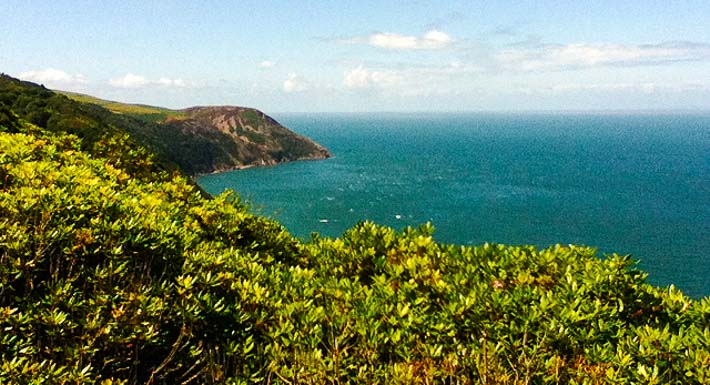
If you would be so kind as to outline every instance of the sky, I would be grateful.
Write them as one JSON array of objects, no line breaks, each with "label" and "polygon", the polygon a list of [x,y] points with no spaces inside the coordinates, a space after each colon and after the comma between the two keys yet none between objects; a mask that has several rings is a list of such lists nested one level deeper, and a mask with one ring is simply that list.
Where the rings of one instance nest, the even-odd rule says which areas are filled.
[{"label": "sky", "polygon": [[254,107],[267,112],[395,112],[607,110],[710,110],[710,1],[599,0],[555,1],[306,1],[167,1],[1,0],[0,5],[0,72],[62,90],[86,93],[106,99],[179,108],[197,105],[238,105]]}]

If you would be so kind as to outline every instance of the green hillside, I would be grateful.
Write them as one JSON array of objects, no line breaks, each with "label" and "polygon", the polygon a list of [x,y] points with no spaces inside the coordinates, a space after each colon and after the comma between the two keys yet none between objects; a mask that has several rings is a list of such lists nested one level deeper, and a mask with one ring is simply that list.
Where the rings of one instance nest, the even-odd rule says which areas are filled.
[{"label": "green hillside", "polygon": [[98,105],[87,103],[80,103],[33,83],[21,81],[0,73],[0,104],[10,108],[23,119],[43,130],[48,132],[77,135],[81,140],[81,149],[96,156],[106,158],[115,164],[140,177],[155,177],[157,173],[164,171],[173,172],[179,167],[160,151],[154,144],[142,139],[138,133],[148,131],[151,125],[137,119],[113,113]]},{"label": "green hillside", "polygon": [[133,117],[151,122],[162,122],[169,118],[178,119],[187,117],[186,112],[164,108],[139,104],[130,104],[105,100],[89,95],[64,91],[56,91],[59,93],[66,96],[71,99],[83,103],[89,103],[101,106],[115,113],[129,115]]},{"label": "green hillside", "polygon": [[365,221],[336,239],[315,237],[307,244],[292,237],[276,222],[254,215],[232,194],[205,197],[179,173],[161,172],[132,138],[125,139],[108,124],[101,125],[88,118],[105,112],[38,90],[38,98],[53,110],[43,129],[34,123],[38,109],[4,96],[0,101],[0,384],[597,384],[710,384],[710,297],[695,302],[673,288],[658,288],[645,283],[645,277],[626,256],[598,256],[593,249],[559,245],[541,251],[529,246],[484,245],[469,247],[436,243],[429,225],[397,231]]}]

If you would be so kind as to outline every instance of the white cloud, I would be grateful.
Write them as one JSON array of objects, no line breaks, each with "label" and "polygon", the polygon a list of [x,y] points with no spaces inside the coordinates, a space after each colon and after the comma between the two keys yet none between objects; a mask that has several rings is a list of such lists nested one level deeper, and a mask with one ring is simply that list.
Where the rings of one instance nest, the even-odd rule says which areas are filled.
[{"label": "white cloud", "polygon": [[298,92],[305,91],[308,87],[308,86],[304,79],[295,73],[291,72],[289,75],[288,79],[284,81],[283,86],[283,91],[287,93]]},{"label": "white cloud", "polygon": [[343,84],[346,88],[353,89],[382,88],[392,88],[398,85],[401,80],[401,76],[395,71],[372,71],[360,66],[344,73],[344,77]]},{"label": "white cloud", "polygon": [[142,76],[131,73],[129,73],[122,77],[108,80],[108,85],[118,88],[124,88],[129,89],[142,88],[152,86],[183,88],[188,86],[186,82],[182,79],[178,78],[175,79],[167,77],[161,77],[157,80],[149,80]]},{"label": "white cloud", "polygon": [[582,44],[552,45],[545,45],[535,48],[509,49],[498,52],[495,56],[502,68],[510,70],[531,71],[546,71],[585,68],[604,66],[624,66],[655,65],[669,63],[705,60],[710,59],[710,45],[680,42],[649,45]]},{"label": "white cloud", "polygon": [[50,87],[50,88],[56,85],[63,86],[74,84],[84,84],[86,81],[83,75],[72,75],[60,70],[52,68],[48,68],[43,70],[27,71],[22,73],[17,76],[21,79],[38,83],[42,83]]},{"label": "white cloud", "polygon": [[120,78],[111,79],[108,81],[109,85],[119,88],[139,88],[147,85],[148,81],[144,77],[130,73],[129,73],[124,76]]},{"label": "white cloud", "polygon": [[370,77],[371,75],[369,71],[361,66],[360,67],[350,70],[345,73],[344,78],[343,84],[348,88],[358,89],[359,88],[365,88],[369,87],[370,83]]},{"label": "white cloud", "polygon": [[186,87],[186,83],[181,79],[172,79],[165,77],[162,77],[159,79],[154,83],[164,86],[169,87]]},{"label": "white cloud", "polygon": [[434,50],[443,49],[449,47],[453,42],[452,38],[446,33],[436,30],[430,30],[422,36],[411,36],[394,33],[377,33],[367,36],[359,36],[339,41],[345,44],[362,44],[385,49],[394,50]]},{"label": "white cloud", "polygon": [[405,36],[393,33],[380,33],[369,36],[368,41],[369,45],[387,49],[397,49],[401,50],[412,49],[416,49],[417,45],[417,38],[413,36]]},{"label": "white cloud", "polygon": [[485,72],[484,68],[471,64],[458,61],[454,61],[448,64],[428,66],[418,65],[407,67],[389,68],[380,66],[379,68],[368,68],[362,65],[346,70],[343,74],[342,84],[345,89],[354,90],[376,90],[391,96],[404,97],[417,97],[437,95],[456,95],[469,92],[473,89],[477,89]]},{"label": "white cloud", "polygon": [[447,34],[443,32],[436,30],[429,30],[424,36],[422,41],[429,44],[433,44],[436,46],[444,46],[448,45],[452,43],[451,37]]},{"label": "white cloud", "polygon": [[265,60],[259,63],[259,68],[264,69],[274,68],[273,67],[277,64],[274,62],[269,60]]}]

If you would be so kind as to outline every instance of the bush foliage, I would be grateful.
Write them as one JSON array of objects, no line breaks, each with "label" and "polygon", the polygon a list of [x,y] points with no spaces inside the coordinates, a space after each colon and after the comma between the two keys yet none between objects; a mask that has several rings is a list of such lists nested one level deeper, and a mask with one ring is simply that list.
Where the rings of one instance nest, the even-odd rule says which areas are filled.
[{"label": "bush foliage", "polygon": [[429,225],[397,231],[364,221],[336,239],[315,237],[307,244],[292,237],[277,223],[251,214],[231,193],[207,198],[181,176],[151,178],[135,168],[150,169],[150,164],[123,167],[122,158],[87,154],[82,140],[72,134],[42,131],[6,109],[0,111],[0,383],[27,384],[434,384],[710,384],[710,297],[695,302],[673,288],[652,288],[628,257],[613,255],[599,258],[591,248],[558,245],[544,250],[488,244],[470,248],[436,243]]}]

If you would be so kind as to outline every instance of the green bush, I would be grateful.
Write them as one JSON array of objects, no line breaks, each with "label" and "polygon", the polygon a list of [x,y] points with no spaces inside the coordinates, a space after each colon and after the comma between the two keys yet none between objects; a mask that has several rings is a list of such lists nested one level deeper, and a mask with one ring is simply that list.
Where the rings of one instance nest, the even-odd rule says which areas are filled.
[{"label": "green bush", "polygon": [[5,112],[0,133],[0,383],[47,384],[223,384],[376,384],[706,384],[710,382],[710,297],[694,302],[673,288],[652,288],[630,258],[614,255],[599,258],[592,248],[559,245],[544,250],[488,244],[466,247],[436,243],[430,225],[398,232],[366,221],[336,239],[315,237],[305,245],[293,238],[277,223],[248,213],[247,208],[229,193],[208,199],[183,177],[138,178],[112,150],[131,147],[106,143],[106,157],[86,154],[82,140],[71,134],[45,132]]}]

